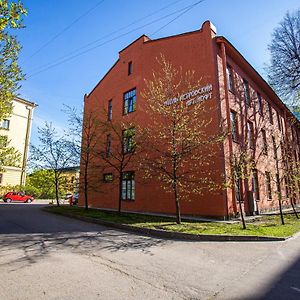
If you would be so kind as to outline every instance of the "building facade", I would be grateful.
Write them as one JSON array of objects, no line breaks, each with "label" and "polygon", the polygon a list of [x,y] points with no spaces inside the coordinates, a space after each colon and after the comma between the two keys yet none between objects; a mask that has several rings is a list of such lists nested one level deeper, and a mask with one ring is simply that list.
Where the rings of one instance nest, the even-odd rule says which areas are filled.
[{"label": "building facade", "polygon": [[[103,118],[101,112],[104,108],[108,113],[108,118],[118,122],[130,120],[145,128],[152,120],[145,114],[142,93],[145,88],[145,79],[151,79],[154,70],[159,71],[156,59],[162,55],[176,67],[185,71],[193,70],[196,77],[202,80],[202,88],[209,89],[205,102],[207,106],[217,108],[209,110],[210,123],[207,129],[208,134],[213,134],[219,130],[221,124],[228,133],[221,147],[216,150],[214,158],[209,167],[217,173],[218,181],[231,178],[233,173],[232,157],[240,157],[243,151],[255,161],[255,167],[251,168],[249,176],[230,181],[234,183],[212,193],[207,191],[202,194],[191,196],[189,200],[181,203],[182,214],[190,215],[213,216],[227,218],[238,214],[240,201],[247,214],[254,214],[263,211],[278,209],[278,197],[281,197],[283,205],[288,207],[293,203],[299,203],[300,184],[288,175],[289,165],[299,163],[300,158],[299,145],[300,134],[299,123],[270,87],[230,42],[226,38],[216,35],[216,28],[207,20],[200,30],[159,39],[153,40],[144,35],[119,52],[119,59],[88,95],[84,98],[85,118],[91,111],[99,113],[99,118]],[[127,211],[163,213],[174,213],[174,202],[171,195],[162,189],[158,180],[152,179],[147,185],[140,182],[144,172],[138,168],[132,169],[130,165],[122,177],[122,208]],[[117,177],[113,170],[99,172],[99,191],[104,185],[104,191],[97,193],[95,189],[88,191],[90,207],[116,209],[118,205],[118,188],[114,183]],[[99,147],[111,147],[108,136],[103,136],[99,141]],[[281,159],[290,152],[293,162]],[[89,170],[94,174],[98,172],[92,165]],[[192,104],[196,100],[191,97],[188,101]],[[290,184],[293,179],[294,184],[292,189]],[[82,196],[79,203],[83,205]],[[84,195],[82,189],[79,194]]]},{"label": "building facade", "polygon": [[12,102],[13,109],[11,115],[5,119],[1,121],[0,134],[2,136],[7,140],[9,147],[14,147],[14,149],[18,151],[21,156],[21,160],[18,167],[6,166],[4,167],[4,171],[0,175],[0,185],[4,186],[9,185],[13,186],[18,185],[24,185],[26,178],[26,170],[29,146],[31,126],[32,122],[33,110],[37,105],[31,102],[17,97]]}]

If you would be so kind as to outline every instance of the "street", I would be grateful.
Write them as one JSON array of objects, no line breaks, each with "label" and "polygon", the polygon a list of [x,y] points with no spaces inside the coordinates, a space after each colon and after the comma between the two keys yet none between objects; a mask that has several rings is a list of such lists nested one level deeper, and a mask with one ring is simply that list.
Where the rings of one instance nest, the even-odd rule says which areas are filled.
[{"label": "street", "polygon": [[294,299],[300,299],[300,235],[283,242],[191,242],[159,239],[137,235],[44,212],[40,208],[44,205],[32,204],[0,204],[0,299],[146,299]]}]

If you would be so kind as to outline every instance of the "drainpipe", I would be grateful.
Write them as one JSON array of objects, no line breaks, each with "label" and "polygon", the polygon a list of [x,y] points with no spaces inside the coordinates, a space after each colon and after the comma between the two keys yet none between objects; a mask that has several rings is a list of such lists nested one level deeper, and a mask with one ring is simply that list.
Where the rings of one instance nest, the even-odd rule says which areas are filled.
[{"label": "drainpipe", "polygon": [[[226,70],[227,68],[226,52],[225,43],[221,41],[221,48],[222,64],[223,68],[224,86],[225,97],[226,111],[226,115],[227,127],[229,132],[228,134],[229,150],[229,154],[230,158],[232,157],[233,149],[233,143],[231,133],[230,112],[229,98],[228,85]],[[237,212],[237,208],[235,198],[235,190],[232,186],[231,191],[232,189],[232,202],[233,210],[236,215]],[[228,199],[227,201],[227,207],[228,205]]]},{"label": "drainpipe", "polygon": [[32,114],[33,107],[26,106],[27,111],[28,109],[27,123],[26,132],[24,149],[23,154],[22,167],[21,171],[20,184],[21,187],[25,185],[26,172],[27,162],[28,153],[29,145],[29,140],[31,124]]}]

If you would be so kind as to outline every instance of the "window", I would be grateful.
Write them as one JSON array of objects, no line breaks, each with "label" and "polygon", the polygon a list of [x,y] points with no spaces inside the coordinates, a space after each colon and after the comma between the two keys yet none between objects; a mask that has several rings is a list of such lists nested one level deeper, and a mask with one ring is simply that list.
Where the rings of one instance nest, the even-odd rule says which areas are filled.
[{"label": "window", "polygon": [[232,138],[234,142],[238,142],[238,120],[237,113],[235,111],[231,111],[230,114],[231,128]]},{"label": "window", "polygon": [[114,181],[113,180],[113,174],[111,173],[106,173],[104,174],[103,175],[103,181],[107,183],[110,182]]},{"label": "window", "polygon": [[269,117],[270,123],[273,124],[273,115],[272,108],[270,102],[268,102]]},{"label": "window", "polygon": [[123,172],[122,175],[122,200],[135,200],[135,185],[134,172],[130,171],[128,172]]},{"label": "window", "polygon": [[244,79],[243,81],[244,89],[244,97],[246,105],[248,105],[249,107],[250,103],[250,92],[249,85],[248,81]]},{"label": "window", "polygon": [[228,90],[232,92],[234,92],[234,82],[233,71],[231,66],[227,66],[226,70],[227,80]]},{"label": "window", "polygon": [[262,117],[263,115],[263,105],[261,96],[258,92],[257,94],[258,102],[258,107],[259,113]]},{"label": "window", "polygon": [[268,153],[268,148],[267,141],[266,132],[263,128],[262,130],[262,134],[263,144],[263,152],[266,156]]},{"label": "window", "polygon": [[131,75],[132,73],[132,62],[129,62],[128,65],[128,75]]},{"label": "window", "polygon": [[270,172],[265,172],[266,186],[266,191],[267,199],[270,200],[272,199],[272,195],[271,182],[271,177]]},{"label": "window", "polygon": [[112,120],[112,100],[109,100],[108,103],[108,116],[107,116],[109,121]]},{"label": "window", "polygon": [[111,140],[112,142],[111,134],[109,134],[107,135],[106,148],[106,157],[109,157],[111,154]]},{"label": "window", "polygon": [[254,196],[256,201],[260,199],[259,189],[258,174],[257,169],[254,169],[253,172],[252,183],[253,181],[253,188]]},{"label": "window", "polygon": [[274,158],[276,161],[278,156],[277,155],[277,148],[276,141],[274,136],[272,136],[273,149],[274,153]]},{"label": "window", "polygon": [[282,129],[281,118],[278,111],[276,111],[277,115],[278,128],[281,132]]},{"label": "window", "polygon": [[133,89],[125,93],[124,94],[124,105],[123,112],[125,115],[129,113],[134,112],[136,109],[136,89]]},{"label": "window", "polygon": [[7,147],[8,143],[8,137],[6,136],[0,136],[0,148],[4,148]]},{"label": "window", "polygon": [[4,129],[8,130],[10,126],[10,120],[6,119],[5,118],[2,122],[2,127],[1,125],[2,129]]},{"label": "window", "polygon": [[135,128],[131,128],[129,129],[123,130],[123,150],[124,154],[128,153],[133,152],[135,145]]},{"label": "window", "polygon": [[248,121],[247,124],[247,129],[248,137],[249,147],[253,149],[255,148],[254,134],[254,130],[253,123],[250,121]]}]

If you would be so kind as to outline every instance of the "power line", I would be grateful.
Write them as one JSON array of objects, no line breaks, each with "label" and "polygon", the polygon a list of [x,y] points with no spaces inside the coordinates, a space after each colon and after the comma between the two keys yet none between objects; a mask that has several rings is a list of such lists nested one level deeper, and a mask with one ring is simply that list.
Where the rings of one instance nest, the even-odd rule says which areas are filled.
[{"label": "power line", "polygon": [[169,25],[170,24],[179,18],[186,13],[191,10],[196,6],[205,1],[206,0],[201,0],[195,3],[185,10],[180,14],[173,19],[167,23],[151,34],[152,35],[156,34],[158,32]]},{"label": "power line", "polygon": [[34,73],[27,76],[27,78],[31,78],[32,77],[48,70],[62,64],[75,58],[91,51],[104,45],[120,38],[145,27],[158,22],[171,16],[180,12],[181,13],[178,17],[179,17],[183,14],[181,12],[187,12],[187,9],[194,7],[196,3],[198,4],[205,0],[202,0],[188,6],[169,14],[154,20],[143,25],[133,29],[127,32],[108,40],[98,45],[92,47],[84,51],[80,52],[79,53],[66,58],[61,60],[56,63],[54,63]]},{"label": "power line", "polygon": [[32,54],[31,55],[29,58],[31,58],[34,56],[46,47],[56,39],[78,22],[84,17],[94,10],[106,0],[102,0],[97,3],[97,4],[81,15],[64,28],[59,32],[56,34],[45,43]]},{"label": "power line", "polygon": [[49,63],[47,63],[39,67],[35,68],[33,68],[31,72],[33,72],[42,68],[44,68],[62,60],[63,59],[76,53],[83,49],[84,49],[105,39],[106,38],[111,36],[121,31],[150,17],[180,2],[185,1],[183,0],[177,0],[149,14],[134,21],[127,25],[120,28],[101,37],[93,41],[88,43],[83,46],[76,49],[60,57]]}]

